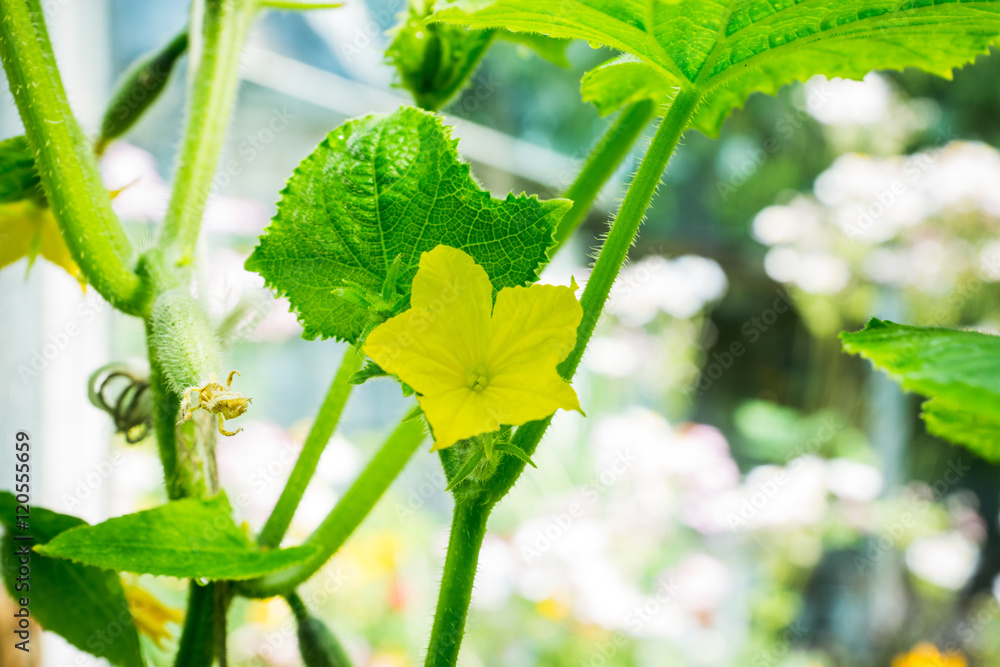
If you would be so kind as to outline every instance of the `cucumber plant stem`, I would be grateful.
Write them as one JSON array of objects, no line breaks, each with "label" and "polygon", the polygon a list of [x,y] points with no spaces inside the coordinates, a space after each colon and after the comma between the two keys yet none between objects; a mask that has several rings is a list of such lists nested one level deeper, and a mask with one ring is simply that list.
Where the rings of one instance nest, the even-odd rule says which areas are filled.
[{"label": "cucumber plant stem", "polygon": [[[559,367],[561,375],[569,381],[574,375],[606,302],[612,286],[621,268],[671,156],[696,109],[700,97],[694,90],[680,90],[654,137],[604,243],[581,299],[583,314],[575,348]],[[451,534],[425,667],[454,667],[457,661],[473,585],[478,555],[490,510],[512,487],[526,464],[519,457],[505,456],[487,488],[479,497],[466,498],[456,502]],[[523,425],[517,429],[511,442],[529,455],[533,453],[550,422],[550,418]]]},{"label": "cucumber plant stem", "polygon": [[424,422],[419,417],[419,407],[408,413],[324,520],[303,544],[315,547],[314,555],[306,561],[286,569],[241,584],[238,591],[246,597],[263,598],[287,594],[309,578],[327,562],[360,524],[402,470],[425,436]]},{"label": "cucumber plant stem", "polygon": [[448,667],[456,664],[465,626],[480,551],[492,505],[473,502],[460,502],[455,505],[446,559],[443,570],[440,591],[424,667]]},{"label": "cucumber plant stem", "polygon": [[258,537],[258,545],[265,547],[274,547],[279,545],[291,522],[296,510],[315,471],[320,458],[335,430],[353,386],[349,381],[352,375],[360,369],[363,357],[351,346],[347,351],[308,434],[288,480],[276,505]]},{"label": "cucumber plant stem", "polygon": [[644,100],[633,104],[622,110],[616,120],[589,155],[577,178],[564,194],[565,198],[573,200],[573,206],[561,220],[554,234],[555,244],[552,254],[559,250],[580,226],[601,190],[617,169],[641,132],[650,122],[656,110],[656,105],[653,100]]},{"label": "cucumber plant stem", "polygon": [[103,185],[91,147],[71,111],[56,64],[39,0],[0,0],[0,56],[31,147],[47,199],[71,255],[89,284],[119,311],[141,316],[150,299],[148,287],[130,265],[134,258],[133,248],[111,206],[110,195]]},{"label": "cucumber plant stem", "polygon": [[249,29],[258,7],[254,0],[197,0],[193,4],[188,53],[194,72],[190,79],[187,123],[179,156],[173,191],[165,217],[158,244],[172,264],[187,266],[192,261],[201,221],[213,182],[213,178],[236,97],[239,80],[238,61]]}]

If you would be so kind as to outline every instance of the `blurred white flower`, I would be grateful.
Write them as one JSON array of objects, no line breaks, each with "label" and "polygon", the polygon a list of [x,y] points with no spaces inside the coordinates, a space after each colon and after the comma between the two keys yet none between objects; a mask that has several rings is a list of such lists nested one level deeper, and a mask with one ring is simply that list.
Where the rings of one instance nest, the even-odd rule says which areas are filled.
[{"label": "blurred white flower", "polygon": [[846,124],[873,125],[886,119],[894,93],[888,82],[882,75],[872,72],[861,81],[837,78],[830,79],[820,76],[813,77],[806,84],[807,111],[817,120],[825,124]]},{"label": "blurred white flower", "polygon": [[827,462],[826,483],[831,493],[846,499],[860,501],[871,501],[878,497],[883,488],[883,479],[881,471],[876,467],[863,463],[847,459],[839,458]]},{"label": "blurred white flower", "polygon": [[171,191],[158,172],[156,161],[150,153],[123,141],[119,141],[111,144],[106,151],[100,165],[104,184],[111,190],[121,190],[113,201],[113,207],[118,216],[125,220],[140,222],[147,222],[161,220],[165,214]]},{"label": "blurred white flower", "polygon": [[714,260],[692,255],[685,255],[672,260],[657,256],[646,257],[624,268],[612,290],[606,310],[632,326],[641,326],[651,321],[660,312],[664,312],[676,318],[683,319],[692,317],[698,313],[708,304],[721,298],[727,289],[726,275]]},{"label": "blurred white flower", "polygon": [[693,553],[686,556],[671,572],[671,579],[676,585],[678,602],[692,614],[705,614],[714,612],[723,602],[731,590],[731,578],[728,567],[719,559],[706,553]]},{"label": "blurred white flower", "polygon": [[498,610],[506,607],[515,589],[517,570],[511,547],[507,542],[491,534],[487,534],[483,541],[479,556],[475,581],[475,593],[472,603],[479,609]]},{"label": "blurred white flower", "polygon": [[922,579],[945,589],[957,590],[964,586],[975,571],[979,562],[979,551],[975,544],[956,531],[931,537],[917,539],[907,548],[905,558],[907,566],[911,572]]}]

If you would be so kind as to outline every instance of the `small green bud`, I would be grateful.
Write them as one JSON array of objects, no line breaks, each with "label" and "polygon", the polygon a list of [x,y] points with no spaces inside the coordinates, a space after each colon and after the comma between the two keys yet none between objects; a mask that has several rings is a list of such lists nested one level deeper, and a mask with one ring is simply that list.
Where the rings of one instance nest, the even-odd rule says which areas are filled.
[{"label": "small green bud", "polygon": [[433,13],[434,5],[433,1],[412,0],[402,22],[396,29],[394,38],[386,53],[386,58],[398,69],[400,85],[410,91],[417,105],[426,110],[440,110],[466,83],[494,38],[494,32],[489,30],[471,30],[461,26],[428,22],[428,17]]},{"label": "small green bud", "polygon": [[101,122],[101,133],[95,145],[95,152],[100,155],[111,141],[127,132],[140,117],[155,101],[165,88],[175,64],[188,48],[188,34],[186,28],[162,48],[140,58],[128,69],[119,82]]},{"label": "small green bud", "polygon": [[350,667],[350,661],[340,643],[323,622],[309,613],[301,599],[295,592],[286,597],[294,613],[298,626],[297,631],[300,653],[304,667]]}]

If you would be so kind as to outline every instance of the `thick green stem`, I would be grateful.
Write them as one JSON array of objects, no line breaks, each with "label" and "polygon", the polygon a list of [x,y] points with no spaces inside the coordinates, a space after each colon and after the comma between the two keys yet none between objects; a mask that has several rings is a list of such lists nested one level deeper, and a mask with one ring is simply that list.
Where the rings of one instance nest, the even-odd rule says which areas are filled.
[{"label": "thick green stem", "polygon": [[651,120],[656,110],[656,104],[650,99],[633,104],[622,111],[614,123],[591,153],[579,174],[564,196],[573,201],[573,206],[560,222],[554,236],[556,244],[553,250],[553,254],[568,240],[584,220],[594,201],[609,178],[613,175],[639,135]]},{"label": "thick green stem", "polygon": [[0,53],[11,90],[19,110],[48,201],[72,256],[88,282],[117,309],[136,316],[142,314],[150,296],[146,285],[128,265],[133,259],[133,249],[112,208],[108,191],[104,188],[90,144],[71,112],[56,64],[38,0],[0,0]]},{"label": "thick green stem", "polygon": [[254,0],[196,0],[192,10],[193,19],[188,52],[194,72],[189,89],[187,125],[180,153],[173,193],[165,218],[159,245],[174,264],[186,265],[191,262],[199,232],[201,219],[209,196],[215,171],[236,97],[239,80],[238,64],[241,51],[258,5]]},{"label": "thick green stem", "polygon": [[276,505],[258,537],[258,544],[264,547],[278,546],[283,538],[318,464],[320,458],[335,430],[353,386],[349,381],[352,375],[360,369],[363,358],[354,348],[348,348],[321,407],[307,436],[295,465]]},{"label": "thick green stem", "polygon": [[487,520],[493,504],[486,505],[473,502],[456,503],[454,511],[447,553],[430,641],[424,667],[451,667],[456,664],[463,635],[477,567],[479,552],[485,535]]},{"label": "thick green stem", "polygon": [[181,638],[175,661],[175,667],[211,667],[216,650],[214,637],[216,620],[215,612],[217,596],[215,583],[203,585],[190,581],[188,605]]},{"label": "thick green stem", "polygon": [[[576,346],[559,367],[560,374],[569,381],[574,376],[602,312],[613,284],[625,260],[665,169],[683,133],[687,128],[699,101],[698,93],[682,89],[673,101],[668,113],[661,123],[631,185],[599,255],[581,298],[583,318],[579,327]],[[504,457],[491,481],[489,495],[484,501],[494,503],[499,501],[512,487],[523,470],[525,463],[514,457]],[[518,428],[511,443],[530,455],[534,452],[550,422],[551,418],[525,424]]]},{"label": "thick green stem", "polygon": [[418,419],[419,409],[414,409],[403,419],[359,476],[320,525],[303,544],[316,547],[315,553],[309,560],[292,567],[243,584],[239,592],[247,597],[264,598],[286,594],[313,575],[340,547],[360,524],[402,470],[425,436],[423,419]]},{"label": "thick green stem", "polygon": [[176,394],[172,393],[168,387],[158,363],[150,359],[150,389],[153,400],[153,424],[164,475],[164,480],[168,498],[174,500],[188,496],[182,470],[178,467],[178,445],[175,425],[180,401]]}]

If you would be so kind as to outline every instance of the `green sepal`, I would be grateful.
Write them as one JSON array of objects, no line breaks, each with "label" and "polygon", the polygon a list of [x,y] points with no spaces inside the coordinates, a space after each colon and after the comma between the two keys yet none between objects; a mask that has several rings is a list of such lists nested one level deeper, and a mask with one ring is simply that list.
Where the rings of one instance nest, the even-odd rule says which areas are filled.
[{"label": "green sepal", "polygon": [[498,443],[494,445],[495,450],[514,456],[532,467],[537,469],[537,466],[525,452],[520,448],[514,445],[507,443]]},{"label": "green sepal", "polygon": [[43,198],[40,179],[32,152],[24,134],[0,141],[0,204],[18,201],[29,198]]}]

